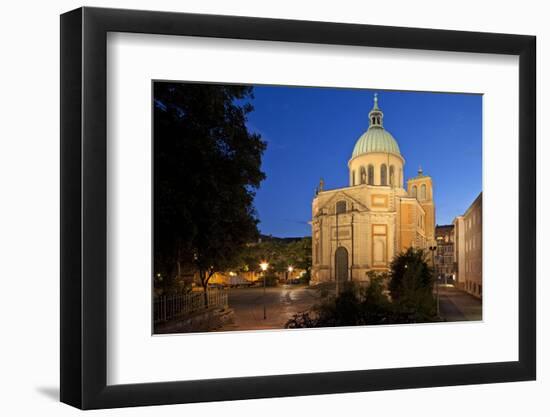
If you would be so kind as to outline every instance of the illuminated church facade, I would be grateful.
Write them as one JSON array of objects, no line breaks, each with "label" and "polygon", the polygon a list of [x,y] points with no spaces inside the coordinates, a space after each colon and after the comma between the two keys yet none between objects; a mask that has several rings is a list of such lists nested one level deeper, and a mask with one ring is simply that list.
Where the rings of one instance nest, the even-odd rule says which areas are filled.
[{"label": "illuminated church facade", "polygon": [[435,211],[432,179],[419,169],[418,175],[405,181],[403,177],[405,160],[394,137],[383,126],[384,115],[378,104],[378,97],[375,93],[373,107],[369,114],[369,128],[357,141],[348,164],[349,174],[349,186],[325,191],[321,182],[312,203],[312,269],[311,284],[333,281],[365,281],[369,271],[387,271],[394,256],[410,247],[425,248],[435,239]]}]

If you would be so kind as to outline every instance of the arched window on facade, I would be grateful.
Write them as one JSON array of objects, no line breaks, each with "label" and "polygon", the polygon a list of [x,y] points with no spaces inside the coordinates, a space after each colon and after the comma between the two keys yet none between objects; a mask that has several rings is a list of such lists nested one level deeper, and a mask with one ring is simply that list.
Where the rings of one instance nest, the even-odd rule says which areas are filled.
[{"label": "arched window on facade", "polygon": [[366,180],[366,174],[365,169],[366,168],[362,167],[360,169],[360,184],[365,184]]},{"label": "arched window on facade", "polygon": [[417,195],[417,187],[418,186],[414,185],[411,190],[412,196],[413,197],[415,197],[416,199]]},{"label": "arched window on facade", "polygon": [[355,170],[353,170],[352,173],[352,186],[355,186],[356,185],[355,174]]},{"label": "arched window on facade", "polygon": [[341,214],[346,213],[347,209],[347,204],[345,200],[341,200],[336,203],[336,214]]},{"label": "arched window on facade", "polygon": [[420,194],[420,200],[425,200],[426,198],[426,185],[424,184],[421,185]]},{"label": "arched window on facade", "polygon": [[368,168],[368,184],[370,185],[374,185],[374,167],[373,165],[369,165]]},{"label": "arched window on facade", "polygon": [[386,164],[382,164],[380,174],[380,185],[384,185],[383,186],[387,185],[387,168]]},{"label": "arched window on facade", "polygon": [[395,180],[395,169],[393,165],[391,165],[389,171],[389,176],[390,184],[392,187],[396,185]]}]

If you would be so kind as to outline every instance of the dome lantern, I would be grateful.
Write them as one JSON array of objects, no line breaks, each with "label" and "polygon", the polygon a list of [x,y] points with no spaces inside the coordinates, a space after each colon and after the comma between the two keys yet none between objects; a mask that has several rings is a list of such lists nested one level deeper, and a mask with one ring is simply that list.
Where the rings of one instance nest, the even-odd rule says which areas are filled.
[{"label": "dome lantern", "polygon": [[378,94],[375,92],[373,107],[369,113],[369,128],[361,136],[357,141],[353,150],[352,159],[360,155],[370,153],[387,153],[396,155],[402,158],[397,142],[389,132],[384,129],[383,124],[383,119],[384,115],[378,104]]}]

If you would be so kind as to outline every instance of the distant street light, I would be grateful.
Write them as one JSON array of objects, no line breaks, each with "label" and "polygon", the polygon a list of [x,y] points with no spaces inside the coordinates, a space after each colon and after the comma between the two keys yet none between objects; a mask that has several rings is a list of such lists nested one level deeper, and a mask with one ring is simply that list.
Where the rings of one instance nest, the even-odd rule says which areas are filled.
[{"label": "distant street light", "polygon": [[287,269],[288,273],[287,274],[287,283],[289,278],[292,279],[292,276],[291,276],[294,269],[293,266],[289,265]]},{"label": "distant street light", "polygon": [[266,274],[265,274],[269,266],[269,264],[265,261],[260,262],[260,267],[263,273],[263,309],[264,321],[266,318],[266,298],[265,300],[266,294]]}]

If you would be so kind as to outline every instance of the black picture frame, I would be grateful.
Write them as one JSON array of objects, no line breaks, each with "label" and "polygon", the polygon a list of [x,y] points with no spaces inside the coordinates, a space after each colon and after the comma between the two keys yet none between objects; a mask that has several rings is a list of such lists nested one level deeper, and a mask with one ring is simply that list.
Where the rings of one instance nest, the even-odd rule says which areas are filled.
[{"label": "black picture frame", "polygon": [[[61,401],[81,409],[90,409],[321,394],[534,380],[536,376],[536,108],[536,38],[532,36],[272,19],[96,8],[84,7],[61,15],[61,378]],[[120,32],[276,41],[500,54],[519,56],[519,294],[519,361],[507,362],[264,376],[107,386],[107,252],[107,180],[106,42],[108,32]]]}]

